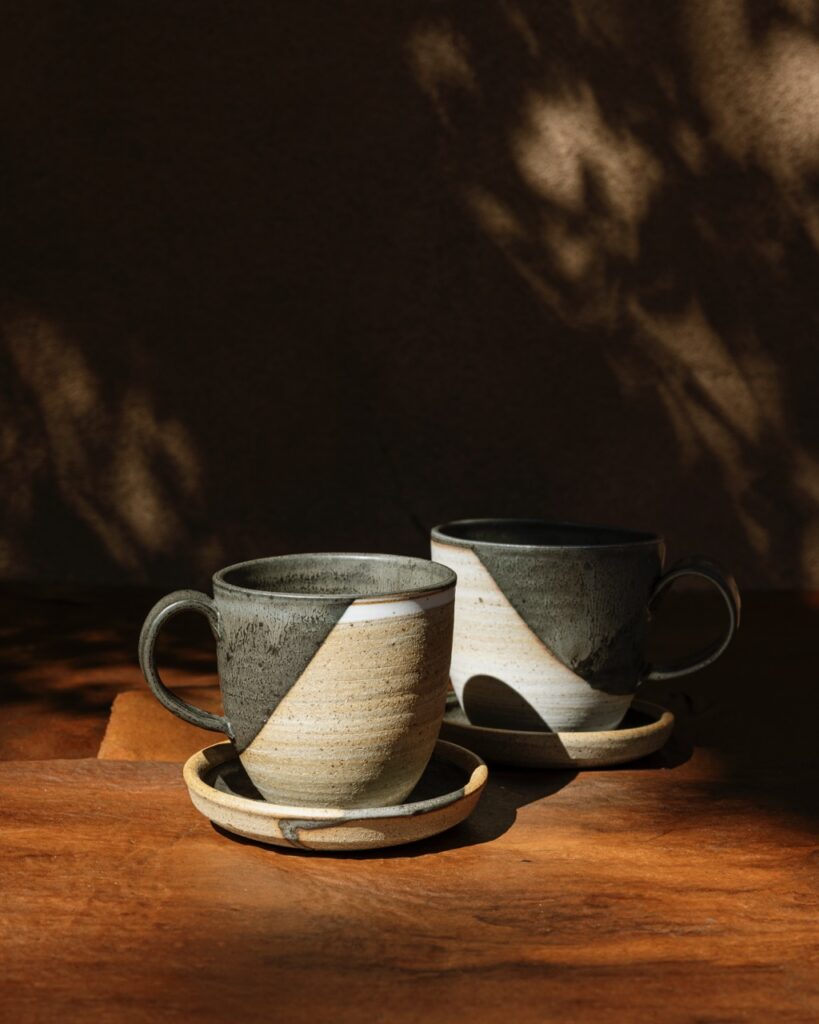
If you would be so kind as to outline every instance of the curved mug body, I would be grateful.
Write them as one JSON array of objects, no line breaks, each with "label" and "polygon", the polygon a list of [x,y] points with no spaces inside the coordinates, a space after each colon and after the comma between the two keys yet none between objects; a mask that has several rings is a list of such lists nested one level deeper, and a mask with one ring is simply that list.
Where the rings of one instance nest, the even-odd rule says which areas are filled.
[{"label": "curved mug body", "polygon": [[[156,696],[173,712],[195,724],[226,733],[232,739],[249,778],[266,800],[290,806],[352,808],[398,804],[413,790],[431,757],[444,711],[451,646],[455,575],[444,567],[425,560],[392,555],[308,554],[272,557],[243,563],[216,572],[213,582],[214,597],[185,591],[167,596],[150,612],[144,627],[139,653],[144,673]],[[162,685],[153,662],[153,643],[167,616],[190,608],[207,613],[217,642],[217,661],[225,715],[217,716],[183,704]]]},{"label": "curved mug body", "polygon": [[[685,674],[713,661],[727,646],[739,622],[739,598],[734,581],[710,563],[699,561],[677,566],[664,576],[665,542],[657,535],[621,529],[550,523],[535,519],[461,520],[432,529],[431,557],[458,574],[451,682],[465,714],[475,725],[522,730],[593,731],[615,729],[622,720],[642,679]],[[653,669],[646,664],[645,653],[652,603],[673,578],[691,573],[705,577],[721,590],[729,611],[729,628],[717,645],[683,664],[669,669]]]}]

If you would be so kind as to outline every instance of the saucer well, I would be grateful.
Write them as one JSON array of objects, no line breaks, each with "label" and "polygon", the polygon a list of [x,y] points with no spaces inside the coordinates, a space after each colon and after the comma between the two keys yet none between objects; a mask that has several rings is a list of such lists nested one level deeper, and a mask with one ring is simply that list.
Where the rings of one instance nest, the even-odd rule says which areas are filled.
[{"label": "saucer well", "polygon": [[673,713],[659,706],[642,700],[635,700],[620,726],[612,731],[580,732],[521,731],[491,728],[473,725],[455,700],[449,699],[441,730],[441,737],[469,748],[489,762],[519,767],[573,769],[611,766],[636,760],[660,749],[671,734],[674,722]]},{"label": "saucer well", "polygon": [[194,806],[216,825],[235,834],[267,844],[307,850],[335,851],[375,849],[408,843],[438,834],[465,820],[477,804],[488,777],[487,767],[476,754],[453,743],[439,740],[424,774],[406,802],[395,806],[357,809],[313,808],[275,805],[264,801],[252,785],[231,743],[220,743],[206,748],[191,757],[184,766],[183,776]]}]

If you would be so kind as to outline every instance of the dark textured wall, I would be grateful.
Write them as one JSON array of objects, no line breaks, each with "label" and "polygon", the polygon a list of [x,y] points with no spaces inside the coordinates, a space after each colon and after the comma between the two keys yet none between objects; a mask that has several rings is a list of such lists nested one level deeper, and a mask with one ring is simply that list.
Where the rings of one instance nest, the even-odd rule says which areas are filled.
[{"label": "dark textured wall", "polygon": [[451,516],[523,513],[655,528],[667,534],[671,554],[711,552],[753,586],[819,585],[819,414],[816,409],[819,215],[819,51],[816,10],[806,3],[670,2],[303,3],[17,3],[5,3],[0,48],[0,289],[2,324],[0,355],[0,577],[200,583],[221,564],[259,554],[308,549],[426,550],[426,527]]}]

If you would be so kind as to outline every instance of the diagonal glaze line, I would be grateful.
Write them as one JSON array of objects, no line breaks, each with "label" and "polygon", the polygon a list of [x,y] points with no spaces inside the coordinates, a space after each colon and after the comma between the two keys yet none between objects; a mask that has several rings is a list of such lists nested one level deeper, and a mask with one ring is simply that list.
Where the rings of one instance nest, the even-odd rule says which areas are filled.
[{"label": "diagonal glaze line", "polygon": [[563,627],[555,624],[555,617],[547,607],[545,595],[532,602],[531,581],[526,571],[530,566],[518,561],[513,554],[507,552],[497,556],[488,551],[482,551],[475,547],[468,548],[476,557],[514,611],[540,643],[548,654],[575,675],[576,671],[569,658],[559,653],[560,639],[554,634]]},{"label": "diagonal glaze line", "polygon": [[225,707],[235,733],[235,744],[238,754],[245,751],[275,712],[281,702],[298,681],[352,603],[352,598],[335,601],[302,602],[298,606],[270,607],[264,615],[244,616],[233,610],[224,610],[223,621],[227,623],[236,618],[239,624],[231,628],[224,644],[222,660],[222,686],[225,697]]}]

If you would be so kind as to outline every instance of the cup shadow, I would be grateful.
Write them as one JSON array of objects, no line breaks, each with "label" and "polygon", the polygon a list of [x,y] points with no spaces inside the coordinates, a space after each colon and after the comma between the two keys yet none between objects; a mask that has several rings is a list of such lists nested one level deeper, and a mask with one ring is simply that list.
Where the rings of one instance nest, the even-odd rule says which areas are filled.
[{"label": "cup shadow", "polygon": [[[654,753],[627,763],[583,769],[526,768],[490,761],[488,783],[475,809],[468,819],[436,836],[399,846],[360,851],[327,851],[275,846],[234,834],[213,823],[212,828],[221,836],[239,845],[254,846],[285,856],[307,856],[325,859],[360,860],[391,860],[426,856],[450,850],[484,844],[502,837],[515,823],[519,809],[557,793],[572,782],[581,771],[603,772],[656,770],[676,768],[690,759],[695,749],[689,732],[679,720],[664,747]],[[628,725],[641,724],[645,716],[630,709]],[[260,798],[248,779],[243,784],[251,788],[244,795]],[[449,694],[448,707],[454,703],[454,694]],[[232,789],[239,791],[234,780]]]},{"label": "cup shadow", "polygon": [[[477,731],[473,737],[474,749],[490,766],[516,768],[523,772],[594,771],[624,771],[670,769],[682,765],[692,757],[695,748],[694,737],[685,712],[667,700],[659,705],[673,712],[675,720],[671,735],[659,750],[641,757],[611,765],[580,766],[573,762],[573,757],[562,740],[563,734],[553,731],[532,706],[507,684],[492,676],[472,676],[463,690],[463,711],[454,692],[449,693],[447,700],[447,714],[460,715],[465,723],[491,729],[493,733],[491,740]],[[520,761],[521,753],[515,742],[508,744],[508,762],[504,757],[504,743],[495,731],[505,729],[515,732],[543,734],[543,755],[548,749],[548,758],[539,767],[536,762]],[[637,704],[629,708],[618,729],[637,729],[653,722],[655,717]],[[445,734],[444,738],[471,748],[468,733],[460,731],[454,734]],[[486,709],[475,697],[476,693],[495,702],[497,713],[491,717]],[[644,694],[638,693],[635,698],[642,699]]]},{"label": "cup shadow", "polygon": [[676,721],[674,730],[664,746],[655,752],[633,761],[620,764],[587,769],[591,771],[608,772],[624,772],[651,770],[667,770],[677,768],[689,761],[693,755],[695,748],[690,739],[680,727]]},{"label": "cup shadow", "polygon": [[[462,697],[464,713],[473,725],[494,728],[514,729],[528,731],[552,731],[541,715],[525,698],[509,685],[496,677],[486,674],[477,674],[470,677],[463,688]],[[448,706],[452,706],[453,700],[449,699]],[[454,692],[451,696],[457,704]]]}]

